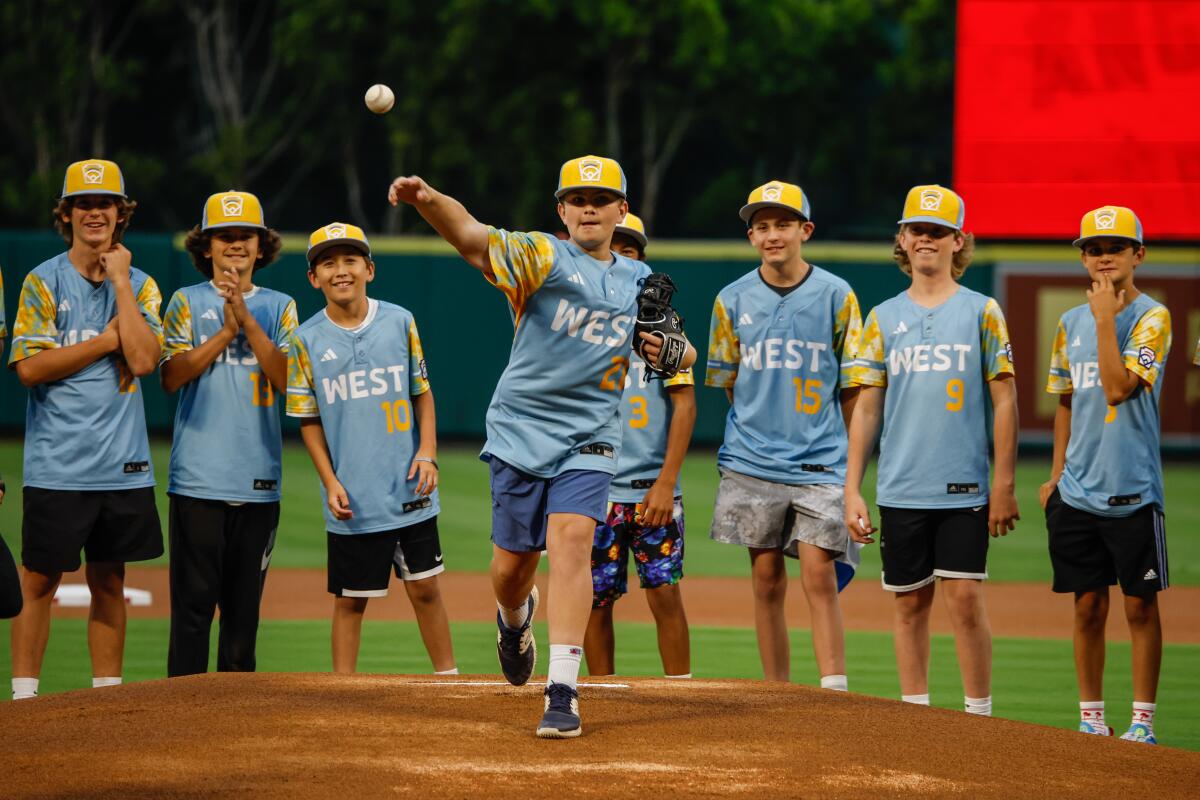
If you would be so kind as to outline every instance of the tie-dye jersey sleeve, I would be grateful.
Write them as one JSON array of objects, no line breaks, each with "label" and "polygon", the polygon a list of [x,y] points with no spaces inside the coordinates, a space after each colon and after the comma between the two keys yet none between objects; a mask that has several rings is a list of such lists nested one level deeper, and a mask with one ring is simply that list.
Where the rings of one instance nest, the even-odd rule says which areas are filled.
[{"label": "tie-dye jersey sleeve", "polygon": [[8,334],[4,304],[3,279],[2,272],[0,272],[0,338],[5,338]]},{"label": "tie-dye jersey sleeve", "polygon": [[993,299],[989,299],[982,312],[980,335],[984,360],[986,380],[991,381],[1006,375],[1015,375],[1012,358],[1012,349],[1005,319],[998,303]]},{"label": "tie-dye jersey sleeve", "polygon": [[710,329],[710,337],[705,385],[713,387],[732,388],[736,381],[740,359],[740,343],[735,332],[730,314],[719,294],[714,303]]},{"label": "tie-dye jersey sleeve", "polygon": [[409,371],[410,377],[409,388],[410,396],[416,397],[430,390],[426,363],[421,342],[415,321],[410,321],[408,334],[409,338],[409,354],[410,360]]},{"label": "tie-dye jersey sleeve", "polygon": [[153,278],[147,277],[140,288],[136,297],[136,301],[141,311],[143,317],[155,335],[161,349],[164,343],[164,329],[159,314],[162,302],[161,292]]},{"label": "tie-dye jersey sleeve", "polygon": [[546,234],[511,232],[489,227],[489,255],[492,273],[489,280],[505,294],[516,316],[521,317],[527,299],[542,286],[553,268],[555,257],[554,244]]},{"label": "tie-dye jersey sleeve", "polygon": [[1135,374],[1148,385],[1153,385],[1158,377],[1169,350],[1171,342],[1171,324],[1169,312],[1165,306],[1159,305],[1146,312],[1136,323],[1123,348],[1123,358],[1126,369]]},{"label": "tie-dye jersey sleeve", "polygon": [[319,413],[316,397],[310,355],[298,334],[294,331],[289,337],[288,346],[288,377],[286,411],[288,416],[305,418],[318,417]]},{"label": "tie-dye jersey sleeve", "polygon": [[834,346],[840,360],[840,375],[839,386],[844,389],[853,386],[852,372],[862,331],[862,321],[860,308],[855,293],[851,290],[843,299],[835,318]]},{"label": "tie-dye jersey sleeve", "polygon": [[185,294],[181,291],[177,291],[172,297],[167,306],[163,319],[164,337],[164,346],[160,360],[160,364],[165,362],[179,354],[193,349],[193,325],[190,304]]},{"label": "tie-dye jersey sleeve", "polygon": [[887,379],[885,363],[884,341],[878,321],[876,310],[872,309],[863,325],[855,351],[855,357],[850,369],[850,385],[864,386],[887,387]]},{"label": "tie-dye jersey sleeve", "polygon": [[58,330],[56,325],[57,309],[55,298],[49,287],[40,276],[30,273],[24,281],[20,295],[17,314],[14,321],[12,349],[9,361],[10,366],[41,351],[58,347]]},{"label": "tie-dye jersey sleeve", "polygon": [[1046,392],[1053,394],[1072,394],[1073,386],[1067,349],[1067,336],[1065,326],[1060,318],[1053,343]]},{"label": "tie-dye jersey sleeve", "polygon": [[295,301],[289,298],[278,321],[275,343],[281,352],[288,353],[291,334],[298,328],[298,316]]},{"label": "tie-dye jersey sleeve", "polygon": [[686,368],[680,370],[676,375],[664,380],[664,386],[668,387],[685,386],[694,386],[695,382],[694,373],[692,368]]}]

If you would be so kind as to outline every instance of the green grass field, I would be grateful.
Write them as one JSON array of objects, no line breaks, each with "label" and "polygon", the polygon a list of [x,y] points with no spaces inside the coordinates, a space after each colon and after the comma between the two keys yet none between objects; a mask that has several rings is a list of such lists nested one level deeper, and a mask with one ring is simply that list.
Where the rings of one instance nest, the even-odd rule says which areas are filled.
[{"label": "green grass field", "polygon": [[[1073,729],[1078,719],[1070,642],[998,637],[994,644],[994,695],[996,716]],[[1200,646],[1170,645],[1166,647],[1156,730],[1162,743],[1200,751],[1200,684],[1193,677],[1200,673]],[[329,671],[329,622],[267,621],[260,629],[258,657],[260,671]],[[694,675],[698,678],[761,678],[754,633],[751,629],[693,627]],[[364,625],[360,671],[372,673],[427,673],[432,671],[413,623],[367,621]],[[50,639],[41,686],[43,694],[90,687],[84,619],[56,619]],[[845,638],[852,690],[895,699],[899,693],[889,634],[849,632]],[[125,669],[126,681],[164,678],[168,621],[138,619],[130,622]],[[459,667],[464,674],[497,674],[494,625],[455,622],[452,627]],[[622,674],[661,676],[653,625],[626,623],[618,626],[617,665]],[[933,704],[948,708],[960,708],[962,695],[951,637],[934,636],[930,678]],[[1109,723],[1120,730],[1128,724],[1131,695],[1128,643],[1110,645],[1106,689]],[[817,676],[807,631],[792,632],[793,676],[798,682],[815,685]],[[8,623],[0,623],[0,677],[8,688]],[[546,628],[539,624],[538,641],[546,642]]]},{"label": "green grass field", "polygon": [[[490,504],[487,466],[476,458],[477,448],[462,446],[443,447],[439,455],[442,482],[439,526],[448,570],[486,572],[489,557]],[[325,568],[325,540],[319,484],[303,446],[290,442],[284,449],[284,491],[278,540],[272,564],[277,567]],[[1050,570],[1043,516],[1037,501],[1037,489],[1049,474],[1048,460],[1022,460],[1017,473],[1018,500],[1024,517],[1013,534],[994,542],[989,557],[989,572],[993,580],[1050,582]],[[714,450],[696,449],[684,465],[683,484],[688,529],[686,567],[691,575],[748,576],[748,558],[731,546],[714,543],[707,536],[717,481]],[[1166,501],[1172,584],[1200,586],[1200,538],[1192,533],[1200,530],[1200,464],[1173,463],[1166,465]],[[21,442],[0,440],[0,470],[13,490],[9,501],[0,506],[0,529],[15,555],[20,551],[20,501]],[[159,510],[166,530],[168,445],[155,443],[153,457],[158,480]],[[879,577],[878,547],[865,548],[859,578]],[[871,498],[874,492],[874,470],[868,473],[864,496]],[[165,557],[154,563],[166,564]]]}]

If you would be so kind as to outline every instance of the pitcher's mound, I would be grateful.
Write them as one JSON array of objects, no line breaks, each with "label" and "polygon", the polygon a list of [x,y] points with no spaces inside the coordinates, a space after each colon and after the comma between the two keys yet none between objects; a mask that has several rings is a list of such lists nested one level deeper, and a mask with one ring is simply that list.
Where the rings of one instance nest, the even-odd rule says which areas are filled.
[{"label": "pitcher's mound", "polygon": [[1050,728],[807,688],[750,681],[593,679],[580,686],[584,737],[565,741],[538,740],[533,733],[542,711],[541,686],[511,687],[491,676],[445,678],[295,674],[212,674],[57,695],[0,706],[0,789],[5,797],[183,797],[233,795],[273,798],[447,797],[494,798],[673,796],[736,797],[1046,797],[1195,797],[1200,791],[1200,754],[1099,738]]}]

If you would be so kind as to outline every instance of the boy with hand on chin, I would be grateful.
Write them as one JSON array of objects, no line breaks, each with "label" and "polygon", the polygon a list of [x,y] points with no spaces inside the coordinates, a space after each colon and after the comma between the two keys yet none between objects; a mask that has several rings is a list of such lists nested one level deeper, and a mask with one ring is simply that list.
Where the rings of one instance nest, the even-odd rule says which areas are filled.
[{"label": "boy with hand on chin", "polygon": [[158,315],[162,295],[152,277],[131,266],[132,254],[120,242],[137,204],[128,199],[121,169],[111,161],[96,159],[71,164],[66,171],[62,196],[54,211],[54,224],[70,248],[29,272],[22,287],[9,364],[29,391],[25,431],[22,551],[23,609],[12,625],[13,699],[34,698],[49,634],[51,602],[64,572],[79,570],[83,551],[91,602],[87,631],[94,687],[121,684],[126,623],[124,591],[125,562],[157,558],[163,549],[139,378],[152,372],[161,354],[162,328]]},{"label": "boy with hand on chin", "polygon": [[165,340],[160,376],[166,392],[180,391],[171,449],[169,495],[171,626],[168,654],[169,677],[208,671],[210,630],[215,609],[220,608],[218,671],[254,671],[260,601],[278,524],[281,475],[281,434],[276,396],[286,392],[288,338],[297,325],[296,306],[290,296],[253,284],[254,273],[273,262],[281,249],[280,235],[265,226],[261,203],[252,193],[232,191],[211,195],[204,205],[201,224],[188,233],[185,246],[206,281],[177,290],[164,314]]},{"label": "boy with hand on chin", "polygon": [[1046,515],[1055,592],[1075,593],[1074,651],[1080,701],[1081,733],[1112,735],[1104,717],[1103,676],[1110,585],[1120,584],[1132,646],[1133,701],[1132,720],[1122,739],[1155,745],[1154,720],[1162,650],[1162,636],[1157,597],[1168,585],[1160,443],[1159,399],[1164,365],[1172,341],[1169,310],[1136,288],[1133,275],[1146,256],[1141,222],[1129,208],[1107,206],[1085,213],[1076,245],[1091,281],[1086,303],[1067,311],[1058,322],[1046,391],[1060,396],[1055,418],[1052,474],[1039,493]]},{"label": "boy with hand on chin", "polygon": [[[893,254],[901,270],[911,277],[911,288],[871,310],[865,323],[851,377],[861,388],[850,431],[844,523],[855,541],[873,543],[871,515],[859,487],[882,420],[877,496],[881,519],[882,584],[895,596],[895,648],[903,701],[928,705],[929,619],[938,580],[953,624],[967,713],[991,716],[991,636],[983,596],[989,538],[1006,535],[1020,518],[1013,489],[1018,427],[1011,349],[1004,318],[997,302],[957,283],[971,261],[974,239],[962,231],[965,211],[962,199],[948,188],[931,185],[913,187],[907,196]],[[994,473],[989,493],[987,404],[993,409]]]},{"label": "boy with hand on chin", "polygon": [[[508,300],[515,327],[512,351],[487,413],[487,439],[481,457],[489,463],[493,503],[491,575],[498,608],[497,652],[507,681],[522,686],[532,674],[537,653],[531,627],[538,600],[534,578],[542,549],[549,555],[552,602],[549,612],[550,658],[542,719],[535,733],[541,738],[567,738],[581,735],[577,686],[583,643],[592,604],[590,557],[596,523],[603,522],[621,434],[619,409],[641,282],[651,273],[646,265],[611,252],[612,231],[628,212],[625,176],[616,160],[586,155],[562,164],[556,196],[558,213],[570,237],[564,242],[549,234],[509,232],[479,223],[458,201],[437,191],[417,176],[395,178],[388,191],[390,203],[407,202]],[[655,367],[660,348],[648,334],[644,352]],[[681,367],[694,363],[695,350],[688,344]]]},{"label": "boy with hand on chin", "polygon": [[403,580],[436,674],[457,674],[447,618],[436,576],[445,570],[436,523],[438,512],[435,409],[420,338],[412,314],[406,308],[367,297],[367,285],[376,274],[366,236],[358,226],[335,222],[312,233],[308,250],[309,280],[327,298],[326,308],[299,326],[290,337],[288,352],[287,414],[301,419],[301,435],[322,483],[328,544],[328,591],[335,596],[332,631],[333,670],[345,674],[356,670],[363,616],[369,598],[387,596],[392,569]]}]

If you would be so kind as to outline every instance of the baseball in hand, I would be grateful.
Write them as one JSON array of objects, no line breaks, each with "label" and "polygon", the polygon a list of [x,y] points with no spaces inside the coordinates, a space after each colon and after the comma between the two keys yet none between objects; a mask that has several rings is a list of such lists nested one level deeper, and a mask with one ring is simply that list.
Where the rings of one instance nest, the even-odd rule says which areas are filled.
[{"label": "baseball in hand", "polygon": [[391,110],[394,104],[395,98],[393,92],[387,85],[381,84],[374,84],[367,91],[364,97],[365,104],[371,111],[377,114],[384,114]]}]

